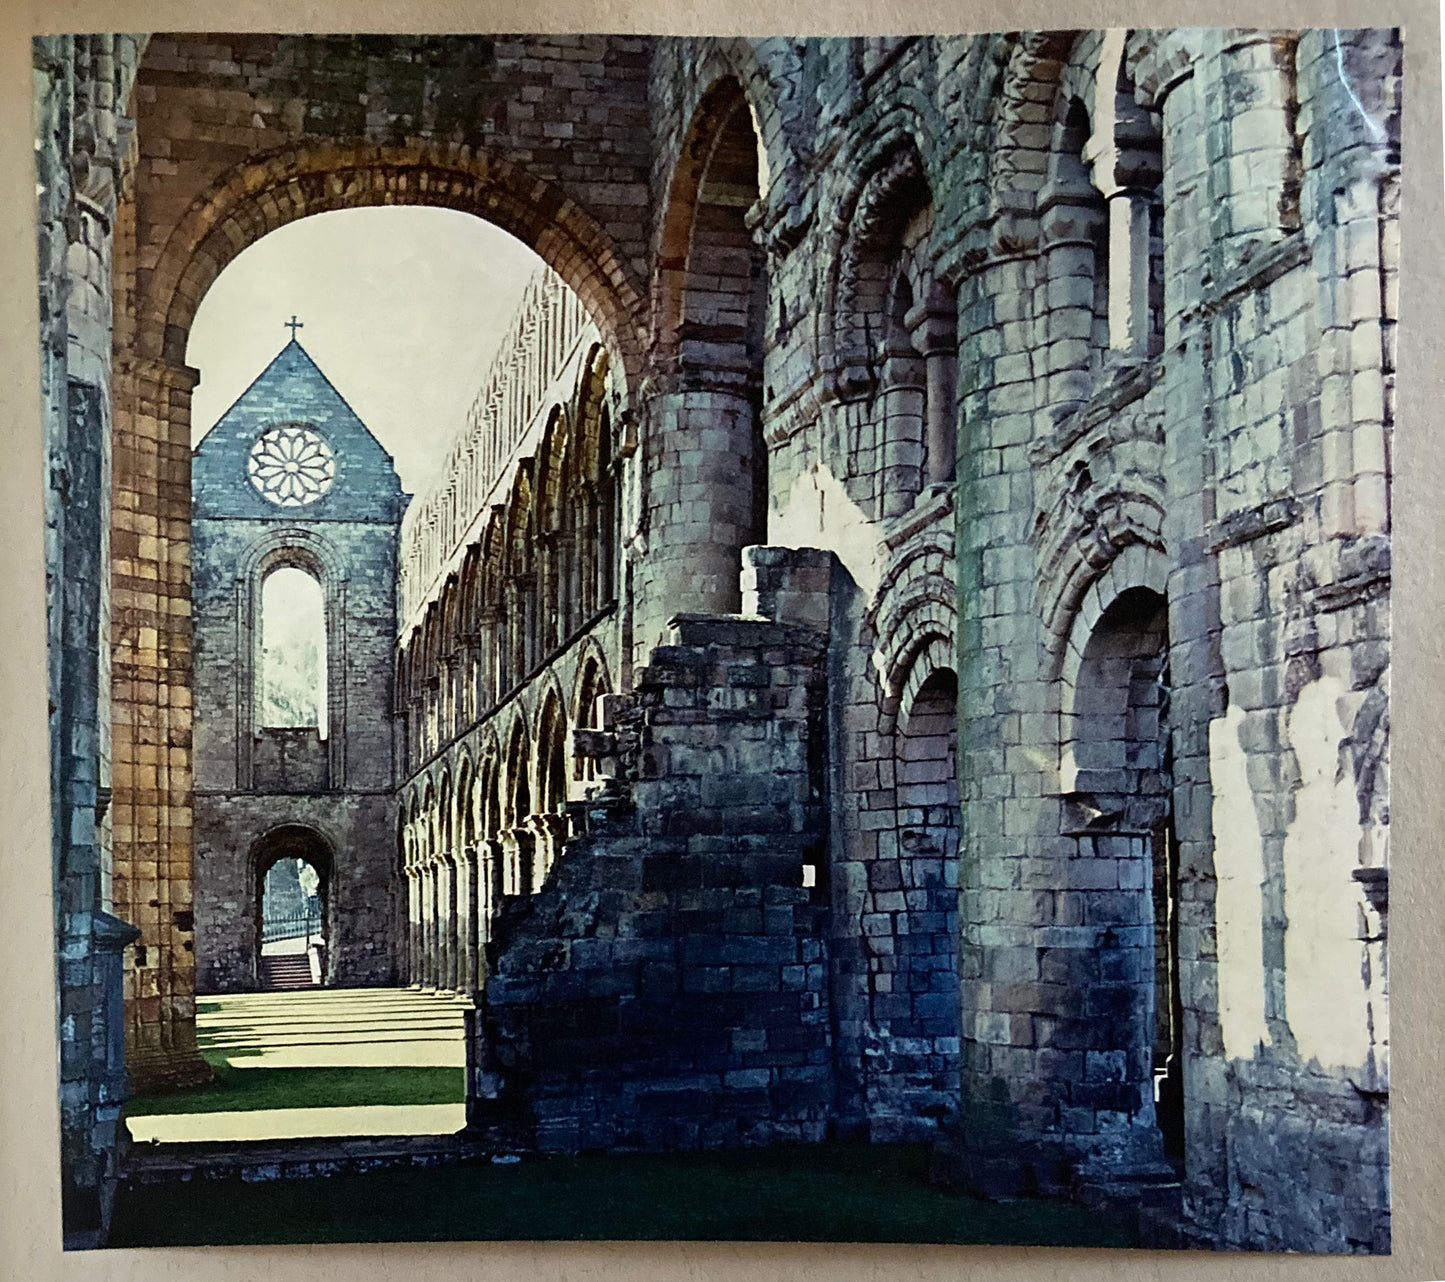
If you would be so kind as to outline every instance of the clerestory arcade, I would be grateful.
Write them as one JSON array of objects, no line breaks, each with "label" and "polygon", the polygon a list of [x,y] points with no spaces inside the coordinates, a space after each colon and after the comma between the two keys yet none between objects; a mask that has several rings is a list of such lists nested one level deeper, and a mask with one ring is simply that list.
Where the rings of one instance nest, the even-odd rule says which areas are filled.
[{"label": "clerestory arcade", "polygon": [[[67,623],[52,639],[60,928],[67,1024],[65,1154],[71,1222],[100,1223],[118,1159],[110,1082],[184,1080],[195,1070],[194,995],[217,953],[206,882],[214,851],[246,844],[250,882],[285,855],[336,877],[342,851],[301,834],[207,837],[208,760],[225,762],[225,791],[364,792],[367,907],[386,950],[334,982],[408,983],[469,998],[468,1125],[555,1151],[682,1148],[847,1136],[935,1141],[938,1178],[992,1194],[1179,1181],[1181,1233],[1225,1245],[1336,1251],[1388,1249],[1388,762],[1390,483],[1398,265],[1400,37],[1393,31],[1108,30],[945,38],[774,39],[183,36],[48,38],[39,42],[47,439],[89,504],[52,492],[49,548]],[[394,604],[355,626],[386,631],[383,726],[344,766],[307,726],[206,740],[229,705],[214,683],[204,565],[209,501],[191,460],[186,329],[221,267],[271,229],[316,212],[375,204],[439,204],[497,222],[546,262],[451,451],[441,486],[417,500],[396,552]],[[323,551],[283,532],[214,607],[240,610],[269,570],[303,570],[324,587],[329,636],[353,635]],[[394,542],[402,501],[382,469],[370,519]]]}]

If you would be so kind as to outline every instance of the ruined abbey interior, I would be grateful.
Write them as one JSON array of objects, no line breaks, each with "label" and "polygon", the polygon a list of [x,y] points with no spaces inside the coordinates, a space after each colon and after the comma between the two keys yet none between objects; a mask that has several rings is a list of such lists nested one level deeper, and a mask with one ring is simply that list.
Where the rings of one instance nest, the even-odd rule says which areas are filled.
[{"label": "ruined abbey interior", "polygon": [[[1395,30],[1190,30],[883,38],[68,36],[35,41],[63,1178],[67,1233],[100,1242],[127,1150],[118,1115],[128,1087],[199,1080],[195,995],[267,984],[260,902],[274,866],[309,866],[323,939],[310,962],[320,984],[414,986],[467,998],[467,1129],[541,1152],[676,1150],[850,1137],[931,1142],[936,1180],[983,1196],[1069,1195],[1084,1181],[1165,1206],[1178,1243],[1333,1252],[1389,1250],[1388,845],[1390,478],[1395,399],[1401,42]],[[315,213],[374,205],[439,205],[496,223],[545,261],[463,423],[437,489],[408,499],[386,453],[294,336],[193,454],[187,333],[224,265],[275,228]],[[300,709],[267,684],[265,594],[288,573],[315,590],[320,694]]]}]

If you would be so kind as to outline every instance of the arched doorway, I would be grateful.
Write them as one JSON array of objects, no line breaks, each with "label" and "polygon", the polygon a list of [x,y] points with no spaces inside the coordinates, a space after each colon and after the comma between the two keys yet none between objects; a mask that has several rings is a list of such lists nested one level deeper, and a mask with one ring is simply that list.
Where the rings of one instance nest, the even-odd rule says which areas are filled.
[{"label": "arched doorway", "polygon": [[265,834],[254,847],[255,889],[256,985],[263,990],[323,987],[329,980],[330,952],[334,944],[329,908],[332,860],[329,843],[315,830],[302,824],[286,824]]},{"label": "arched doorway", "polygon": [[[1179,969],[1178,862],[1174,833],[1169,673],[1168,607],[1164,596],[1147,587],[1131,587],[1111,599],[1087,635],[1063,706],[1066,824],[1079,842],[1081,856],[1115,864],[1114,889],[1082,891],[1084,919],[1095,929],[1096,941],[1078,975],[1087,976],[1087,990],[1078,996],[1091,1020],[1097,1073],[1076,1086],[1076,1098],[1095,1100],[1100,1114],[1113,1113],[1126,1128],[1142,1125],[1143,1154],[1160,1141],[1165,1155],[1179,1161],[1183,1154],[1182,1005]],[[1152,1122],[1158,1135],[1147,1136]]]}]

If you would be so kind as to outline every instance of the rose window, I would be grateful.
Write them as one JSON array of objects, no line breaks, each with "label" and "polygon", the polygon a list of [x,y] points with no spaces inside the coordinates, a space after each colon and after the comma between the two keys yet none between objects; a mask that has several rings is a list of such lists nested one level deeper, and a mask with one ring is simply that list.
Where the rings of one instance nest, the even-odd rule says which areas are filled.
[{"label": "rose window", "polygon": [[265,432],[256,442],[250,453],[247,470],[251,482],[263,497],[276,505],[296,507],[308,504],[323,496],[333,483],[336,467],[334,454],[323,438],[312,429],[301,427],[278,427]]}]

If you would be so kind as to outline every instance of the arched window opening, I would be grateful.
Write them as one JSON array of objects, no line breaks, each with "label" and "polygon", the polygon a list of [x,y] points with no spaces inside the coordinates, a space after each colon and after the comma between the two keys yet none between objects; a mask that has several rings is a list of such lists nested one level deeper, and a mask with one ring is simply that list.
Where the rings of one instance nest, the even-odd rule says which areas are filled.
[{"label": "arched window opening", "polygon": [[1112,359],[1132,362],[1158,356],[1163,346],[1163,269],[1162,138],[1159,117],[1136,103],[1134,86],[1123,59],[1123,32],[1111,32],[1105,40],[1100,66],[1092,137],[1084,149],[1084,158],[1093,165],[1094,183],[1107,201],[1107,306],[1108,350]]},{"label": "arched window opening", "polygon": [[529,752],[525,730],[519,722],[514,730],[508,748],[506,766],[507,777],[501,833],[504,861],[502,887],[504,895],[513,896],[531,893],[533,887],[534,835],[525,823],[532,812]]},{"label": "arched window opening", "polygon": [[321,585],[313,575],[300,568],[284,566],[270,572],[263,581],[261,597],[261,679],[260,724],[262,728],[316,728],[323,740],[328,734],[327,641],[325,607]]},{"label": "arched window opening", "polygon": [[536,880],[538,889],[560,853],[568,835],[569,825],[566,810],[569,794],[566,766],[566,721],[559,701],[554,695],[547,702],[539,727],[537,762],[538,806],[535,818],[537,859]]},{"label": "arched window opening", "polygon": [[[601,708],[599,700],[608,691],[600,663],[595,657],[590,657],[584,666],[579,684],[574,716],[575,725],[579,729],[601,729]],[[578,753],[573,754],[572,780],[583,785],[596,781],[599,777],[596,758]]]},{"label": "arched window opening", "polygon": [[[482,836],[479,876],[479,941],[483,946],[490,940],[492,923],[506,893],[507,861],[501,836],[502,828],[501,773],[500,759],[492,755],[479,773],[481,792],[478,804],[480,808],[480,825]],[[481,952],[479,965],[485,967],[485,952]],[[479,970],[478,983],[482,983],[483,975]]]},{"label": "arched window opening", "polygon": [[[900,820],[906,830],[916,835],[905,838],[915,850],[933,852],[942,860],[957,858],[960,817],[959,793],[956,769],[957,720],[957,678],[951,670],[934,671],[920,686],[900,727],[898,765]],[[929,868],[929,875],[943,871]]]},{"label": "arched window opening", "polygon": [[[916,941],[928,940],[928,957],[950,959],[950,964],[909,976],[909,988],[932,995],[928,1011],[918,1019],[919,1033],[949,1047],[958,1035],[957,927],[958,857],[961,817],[957,767],[957,677],[951,669],[941,668],[933,670],[917,689],[900,722],[897,744],[900,880],[910,911],[909,934]],[[936,1073],[933,1084],[936,1091],[951,1093],[955,1087],[948,1075],[957,1068],[949,1060],[950,1068]]]},{"label": "arched window opening", "polygon": [[1118,863],[1112,892],[1085,891],[1085,919],[1099,926],[1090,976],[1111,1015],[1099,1022],[1100,1049],[1120,1054],[1124,1083],[1137,1090],[1137,1102],[1127,1111],[1157,1123],[1165,1154],[1177,1158],[1183,1145],[1182,1002],[1179,973],[1178,860],[1173,826],[1171,742],[1168,723],[1169,701],[1167,603],[1157,592],[1141,587],[1124,591],[1104,610],[1087,639],[1071,689],[1065,691],[1063,783],[1068,821],[1087,858]]},{"label": "arched window opening", "polygon": [[619,546],[618,527],[619,515],[616,474],[613,459],[614,446],[610,412],[604,407],[601,414],[598,435],[598,471],[596,512],[596,590],[595,605],[601,607],[611,604],[616,596],[616,561]]},{"label": "arched window opening", "polygon": [[906,147],[882,162],[860,193],[844,255],[845,294],[840,299],[840,380],[844,396],[872,398],[880,461],[876,506],[883,517],[896,516],[910,509],[926,486],[952,481],[956,462],[957,314],[953,291],[936,275],[931,247],[934,222],[933,197],[917,152]]}]

